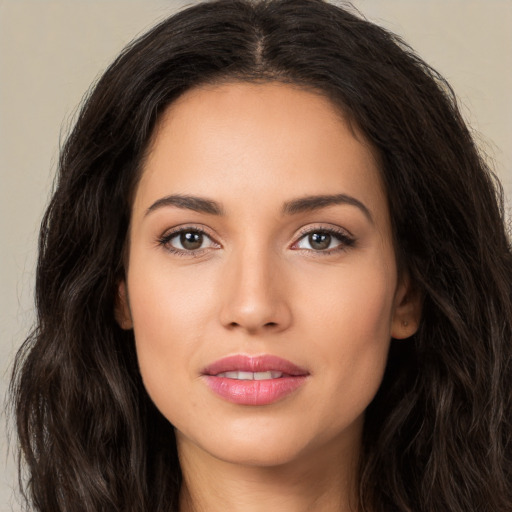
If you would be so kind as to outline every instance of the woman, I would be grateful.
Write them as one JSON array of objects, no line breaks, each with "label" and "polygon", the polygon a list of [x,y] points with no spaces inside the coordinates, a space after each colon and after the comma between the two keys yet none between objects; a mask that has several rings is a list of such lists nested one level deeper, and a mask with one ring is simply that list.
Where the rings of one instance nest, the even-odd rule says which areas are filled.
[{"label": "woman", "polygon": [[477,152],[447,83],[390,33],[320,0],[280,0],[265,2],[221,0],[198,4],[166,20],[130,46],[105,73],[86,102],[61,155],[57,188],[42,225],[37,282],[38,325],[19,353],[12,383],[20,442],[29,475],[26,492],[35,510],[180,510],[452,511],[506,511],[512,508],[511,399],[512,257],[503,222],[499,186]]}]

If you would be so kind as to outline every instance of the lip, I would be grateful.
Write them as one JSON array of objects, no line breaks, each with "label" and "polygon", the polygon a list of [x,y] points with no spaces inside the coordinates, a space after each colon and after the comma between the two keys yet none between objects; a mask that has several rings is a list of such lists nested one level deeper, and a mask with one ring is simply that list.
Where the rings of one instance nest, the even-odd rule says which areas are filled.
[{"label": "lip", "polygon": [[[305,383],[309,373],[306,369],[302,368],[287,360],[273,355],[250,356],[244,355],[235,355],[220,359],[205,368],[202,373],[203,378],[206,384],[211,390],[222,398],[230,402],[241,405],[268,405],[281,400],[295,391]],[[239,380],[217,375],[228,371],[265,372],[274,371],[283,373],[282,377],[263,380]]]},{"label": "lip", "polygon": [[229,356],[216,361],[203,370],[203,375],[215,376],[220,373],[231,371],[264,372],[269,371],[278,371],[291,376],[299,376],[310,375],[306,369],[302,368],[287,360],[273,355],[247,356],[248,355],[236,354],[238,355]]}]

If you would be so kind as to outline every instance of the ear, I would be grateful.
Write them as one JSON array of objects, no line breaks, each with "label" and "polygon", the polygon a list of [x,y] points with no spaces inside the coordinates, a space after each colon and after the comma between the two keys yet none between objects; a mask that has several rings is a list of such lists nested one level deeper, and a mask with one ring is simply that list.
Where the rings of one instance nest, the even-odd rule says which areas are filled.
[{"label": "ear", "polygon": [[118,284],[118,292],[115,303],[115,310],[114,312],[116,321],[122,329],[129,330],[133,328],[133,323],[130,310],[127,291],[126,283],[124,279]]},{"label": "ear", "polygon": [[395,339],[404,339],[408,338],[417,332],[421,318],[422,302],[422,297],[419,291],[414,288],[408,275],[400,280],[395,297],[393,314],[391,326],[391,336]]}]

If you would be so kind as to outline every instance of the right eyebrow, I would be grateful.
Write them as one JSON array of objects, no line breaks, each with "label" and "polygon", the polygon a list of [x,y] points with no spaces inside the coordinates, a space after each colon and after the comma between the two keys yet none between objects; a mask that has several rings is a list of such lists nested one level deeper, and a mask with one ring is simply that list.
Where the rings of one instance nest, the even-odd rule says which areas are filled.
[{"label": "right eyebrow", "polygon": [[210,199],[194,196],[177,194],[163,197],[154,202],[145,212],[145,216],[158,209],[164,207],[171,206],[183,209],[193,210],[197,212],[220,216],[224,214],[223,210],[220,204]]}]

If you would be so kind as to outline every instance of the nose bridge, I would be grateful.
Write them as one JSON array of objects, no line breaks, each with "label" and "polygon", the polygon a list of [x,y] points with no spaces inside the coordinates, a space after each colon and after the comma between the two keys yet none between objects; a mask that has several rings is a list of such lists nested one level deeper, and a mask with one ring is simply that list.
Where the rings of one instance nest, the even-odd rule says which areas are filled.
[{"label": "nose bridge", "polygon": [[279,256],[268,247],[254,241],[248,241],[242,246],[233,250],[226,263],[223,284],[223,294],[221,320],[224,325],[231,328],[237,327],[248,332],[256,332],[262,330],[281,330],[286,328],[291,320],[291,312],[289,308],[283,275],[279,271]]}]

